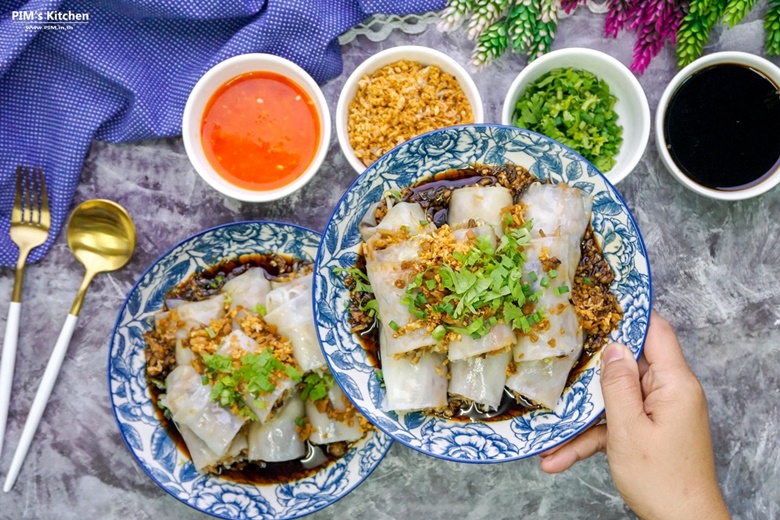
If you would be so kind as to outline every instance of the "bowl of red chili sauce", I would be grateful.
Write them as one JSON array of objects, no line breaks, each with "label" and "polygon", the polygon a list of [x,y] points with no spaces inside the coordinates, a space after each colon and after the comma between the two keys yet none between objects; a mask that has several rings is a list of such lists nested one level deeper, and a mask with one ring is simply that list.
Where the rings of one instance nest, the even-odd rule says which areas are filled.
[{"label": "bowl of red chili sauce", "polygon": [[269,54],[245,54],[230,58],[216,65],[203,75],[191,92],[183,113],[182,134],[186,152],[195,169],[205,182],[223,194],[242,201],[261,202],[279,199],[296,191],[312,178],[323,162],[330,139],[331,125],[328,107],[320,88],[307,72],[291,61]]}]

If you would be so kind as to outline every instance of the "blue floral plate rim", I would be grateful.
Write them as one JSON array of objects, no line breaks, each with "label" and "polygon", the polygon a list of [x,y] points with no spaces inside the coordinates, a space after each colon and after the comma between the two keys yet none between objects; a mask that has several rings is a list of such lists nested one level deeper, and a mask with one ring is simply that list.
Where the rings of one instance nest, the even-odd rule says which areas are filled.
[{"label": "blue floral plate rim", "polygon": [[[478,130],[501,130],[524,134],[558,147],[563,154],[588,166],[588,171],[593,171],[606,187],[606,192],[615,198],[626,215],[627,220],[635,231],[639,253],[644,259],[647,295],[645,324],[641,339],[633,348],[629,345],[635,358],[639,360],[644,349],[650,317],[652,312],[652,276],[650,263],[645,243],[633,214],[620,193],[604,175],[580,154],[565,145],[538,132],[512,126],[492,123],[460,125],[434,130],[415,137],[398,145],[384,155],[357,177],[339,199],[329,217],[319,246],[315,263],[315,274],[313,284],[315,311],[315,319],[317,323],[317,331],[323,351],[331,371],[344,392],[357,408],[381,430],[398,442],[410,448],[443,460],[475,464],[488,464],[500,462],[509,462],[530,457],[557,447],[583,432],[604,416],[603,398],[599,410],[586,421],[580,423],[574,432],[538,449],[499,459],[473,459],[449,456],[445,454],[429,452],[413,444],[409,439],[399,436],[396,430],[388,427],[387,423],[376,421],[374,416],[355,400],[349,390],[340,377],[340,373],[326,349],[319,318],[317,292],[321,284],[321,274],[323,251],[326,246],[325,238],[338,214],[355,189],[387,160],[412,144],[442,133]],[[483,423],[475,422],[445,421],[455,425],[465,425],[496,424],[491,422]],[[600,373],[600,360],[593,373]],[[365,206],[374,201],[364,201]],[[516,421],[516,417],[506,421]],[[420,175],[416,180],[424,178]]]}]

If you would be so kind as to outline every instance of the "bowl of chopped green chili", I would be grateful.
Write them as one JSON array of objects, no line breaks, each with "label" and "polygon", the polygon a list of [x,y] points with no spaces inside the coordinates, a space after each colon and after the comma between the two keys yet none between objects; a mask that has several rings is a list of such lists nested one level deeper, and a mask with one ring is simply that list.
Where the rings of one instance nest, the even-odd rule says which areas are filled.
[{"label": "bowl of chopped green chili", "polygon": [[552,52],[534,61],[520,72],[510,87],[503,106],[502,123],[537,132],[556,140],[576,151],[603,173],[612,184],[616,184],[629,175],[643,156],[650,133],[650,112],[645,94],[636,77],[618,60],[602,52],[581,48],[569,48]]}]

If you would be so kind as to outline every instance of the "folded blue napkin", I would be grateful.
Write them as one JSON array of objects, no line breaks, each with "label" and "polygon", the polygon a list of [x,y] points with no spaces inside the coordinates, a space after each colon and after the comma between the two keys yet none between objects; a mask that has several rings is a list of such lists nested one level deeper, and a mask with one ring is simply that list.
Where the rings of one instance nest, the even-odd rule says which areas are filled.
[{"label": "folded blue napkin", "polygon": [[375,13],[406,14],[442,9],[446,0],[118,0],[89,1],[35,0],[0,4],[0,265],[14,265],[19,251],[8,236],[17,164],[44,167],[52,216],[52,228],[47,243],[33,251],[29,261],[40,260],[56,238],[69,211],[84,160],[93,139],[118,143],[180,134],[182,111],[191,88],[208,69],[231,56],[253,52],[273,53],[298,63],[320,83],[341,73],[342,65],[337,36]]}]

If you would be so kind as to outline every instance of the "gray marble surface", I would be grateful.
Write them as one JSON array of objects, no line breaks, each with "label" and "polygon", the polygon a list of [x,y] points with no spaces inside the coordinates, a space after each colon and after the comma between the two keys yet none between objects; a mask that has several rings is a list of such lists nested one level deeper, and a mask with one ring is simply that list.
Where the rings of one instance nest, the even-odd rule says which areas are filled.
[{"label": "gray marble surface", "polygon": [[[181,239],[210,226],[245,219],[278,219],[322,230],[336,201],[356,176],[342,155],[334,138],[325,164],[318,176],[296,195],[272,204],[243,204],[219,195],[198,178],[188,162],[180,138],[125,145],[94,144],[87,158],[74,205],[88,198],[105,197],[125,205],[133,215],[139,232],[137,254],[123,271],[97,277],[88,295],[67,358],[18,482],[12,492],[0,495],[0,518],[17,519],[60,518],[186,519],[207,518],[165,494],[136,464],[123,443],[110,408],[106,378],[107,344],[119,306],[136,279],[155,258]],[[780,188],[751,201],[732,203],[711,201],[685,190],[665,171],[651,142],[639,167],[618,187],[638,221],[651,258],[656,309],[676,326],[688,360],[703,383],[709,399],[719,481],[735,519],[780,518],[780,292]],[[556,477],[541,473],[537,459],[487,466],[458,465],[430,458],[396,444],[377,470],[358,489],[333,506],[313,515],[311,519],[502,518],[623,518],[632,516],[613,487],[604,456],[597,456]],[[43,261],[28,268],[24,291],[23,322],[6,446],[0,462],[0,473],[4,476],[52,347],[78,287],[83,270],[69,252],[63,235]],[[393,34],[387,42],[373,43],[361,37],[344,47],[344,74],[323,86],[332,108],[346,76],[366,57],[382,48],[408,43],[438,47],[465,64],[472,46],[461,33],[446,37],[431,29],[420,35]],[[608,52],[627,64],[631,61],[631,35],[614,40],[602,37],[603,17],[583,11],[561,22],[555,47],[587,46]],[[498,122],[505,91],[526,62],[512,55],[474,76],[484,100],[487,121]],[[740,50],[761,54],[763,31],[757,16],[731,30],[719,29],[705,51]],[[675,73],[673,50],[667,47],[640,79],[654,112],[663,88]],[[13,275],[9,268],[0,270],[0,295],[10,295]],[[7,298],[2,297],[0,315],[6,316]]]}]

